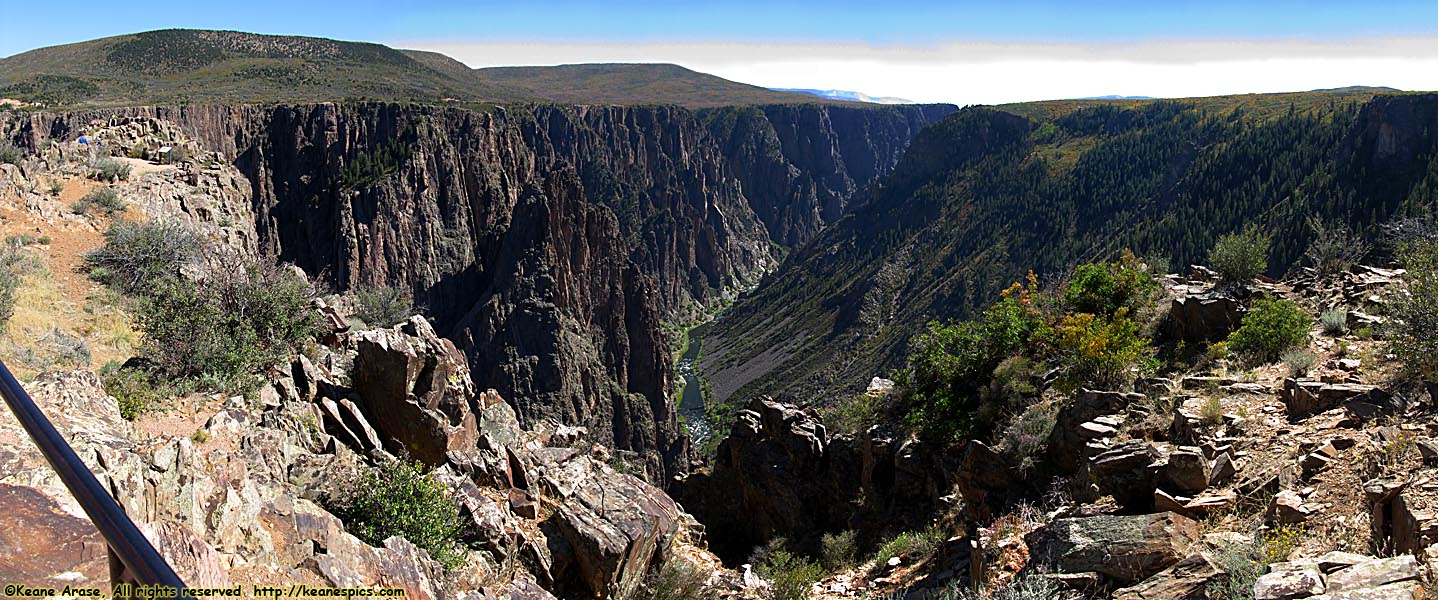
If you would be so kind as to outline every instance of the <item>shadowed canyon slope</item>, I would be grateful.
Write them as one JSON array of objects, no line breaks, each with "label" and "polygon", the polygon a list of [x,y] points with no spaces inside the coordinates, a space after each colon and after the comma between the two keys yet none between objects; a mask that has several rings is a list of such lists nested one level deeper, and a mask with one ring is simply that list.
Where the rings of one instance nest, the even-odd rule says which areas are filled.
[{"label": "shadowed canyon slope", "polygon": [[807,401],[861,391],[870,378],[903,366],[910,338],[930,319],[962,318],[997,299],[999,291],[1032,270],[1046,280],[1058,278],[1075,264],[1116,255],[1123,248],[1168,259],[1174,269],[1201,262],[1217,236],[1255,224],[1274,235],[1269,274],[1280,275],[1299,263],[1312,236],[1309,216],[1370,233],[1392,217],[1431,211],[1435,180],[1430,174],[1438,151],[1429,132],[1438,118],[1438,99],[1431,95],[1375,95],[1370,91],[1211,98],[1183,101],[1063,102],[965,109],[922,131],[892,174],[851,201],[856,207],[805,247],[710,328],[700,368],[718,398],[742,402],[760,392]]},{"label": "shadowed canyon slope", "polygon": [[[789,213],[808,215],[805,225],[814,230],[826,221],[819,202],[841,205],[858,185],[892,167],[907,137],[946,107],[900,107],[875,110],[811,106],[755,109],[778,116],[745,124],[747,135],[762,140],[803,140],[753,148],[719,140],[711,132],[711,115],[670,107],[509,107],[485,111],[388,104],[323,104],[271,107],[220,105],[12,115],[7,129],[22,147],[80,134],[91,122],[141,114],[174,122],[209,148],[223,153],[251,180],[258,247],[343,290],[362,285],[391,285],[412,291],[443,334],[455,340],[468,354],[477,380],[511,398],[527,424],[546,418],[587,426],[597,440],[640,453],[653,476],[682,471],[687,443],[673,410],[674,365],[660,325],[685,320],[755,282],[778,264],[782,247],[750,204],[790,199]],[[766,168],[783,176],[765,179]]]}]

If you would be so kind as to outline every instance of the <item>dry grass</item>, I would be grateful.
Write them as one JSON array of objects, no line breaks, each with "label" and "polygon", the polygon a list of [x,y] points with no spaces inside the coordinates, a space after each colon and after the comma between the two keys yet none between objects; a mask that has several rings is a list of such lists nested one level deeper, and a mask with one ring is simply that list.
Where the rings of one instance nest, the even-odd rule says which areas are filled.
[{"label": "dry grass", "polygon": [[[47,368],[98,368],[110,361],[123,361],[133,355],[140,338],[118,297],[80,272],[81,254],[102,244],[100,229],[105,221],[64,218],[47,219],[20,208],[17,198],[5,198],[0,204],[0,237],[25,234],[49,243],[28,245],[26,251],[35,257],[40,267],[24,277],[17,293],[15,312],[5,332],[0,335],[0,356],[18,377],[25,381]],[[67,206],[94,189],[98,183],[81,178],[59,179],[63,189],[53,201],[58,206]],[[66,356],[74,354],[61,347],[67,336],[83,339],[89,355],[88,364],[78,364]]]}]

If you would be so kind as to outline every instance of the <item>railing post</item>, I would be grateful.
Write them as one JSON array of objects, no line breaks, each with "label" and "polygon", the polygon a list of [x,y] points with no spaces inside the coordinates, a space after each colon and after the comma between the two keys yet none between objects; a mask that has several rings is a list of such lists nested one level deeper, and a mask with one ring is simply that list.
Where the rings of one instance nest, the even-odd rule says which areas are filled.
[{"label": "railing post", "polygon": [[129,518],[37,406],[4,364],[0,360],[0,393],[12,412],[103,537],[109,550],[112,581],[112,589],[125,582],[172,587],[179,599],[191,596],[177,594],[185,585],[150,542]]}]

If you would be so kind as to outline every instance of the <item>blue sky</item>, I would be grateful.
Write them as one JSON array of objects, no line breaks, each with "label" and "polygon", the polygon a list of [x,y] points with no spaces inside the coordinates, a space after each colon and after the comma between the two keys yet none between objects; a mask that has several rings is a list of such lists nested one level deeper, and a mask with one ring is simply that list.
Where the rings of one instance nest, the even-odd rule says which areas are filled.
[{"label": "blue sky", "polygon": [[[857,89],[874,94],[923,96],[923,100],[998,101],[1014,96],[1083,94],[1083,81],[1092,81],[1095,94],[1164,95],[1225,92],[1221,68],[1207,71],[1211,86],[1191,89],[1176,83],[1200,75],[1171,67],[1173,92],[1146,86],[1154,71],[1118,69],[1118,65],[1152,65],[1158,55],[1190,64],[1244,61],[1251,72],[1266,60],[1369,53],[1387,62],[1351,64],[1348,71],[1309,65],[1307,79],[1273,81],[1273,85],[1324,85],[1341,77],[1399,75],[1405,85],[1427,85],[1405,69],[1432,67],[1422,60],[1438,60],[1438,49],[1422,44],[1393,48],[1386,40],[1428,40],[1438,33],[1438,3],[1410,1],[1372,2],[1210,0],[1203,2],[1128,1],[884,2],[759,0],[684,3],[624,0],[617,2],[428,2],[249,0],[239,4],[160,0],[126,4],[88,0],[0,0],[0,57],[43,46],[166,27],[210,28],[330,37],[446,51],[474,66],[609,61],[673,62],[761,85]],[[987,72],[963,67],[1008,60],[1017,74],[1039,77],[1083,56],[1095,70],[1078,69],[1070,84],[977,95],[912,79],[983,76]],[[1009,85],[1003,79],[978,83],[990,89]],[[1266,81],[1257,75],[1231,83],[1249,85]],[[907,78],[881,77],[885,69],[906,74]],[[1348,82],[1398,86],[1395,81]],[[928,70],[903,70],[923,63]]]},{"label": "blue sky", "polygon": [[41,1],[0,0],[0,57],[32,48],[137,31],[170,27],[218,28],[387,42],[434,40],[635,41],[720,40],[747,41],[834,42],[885,45],[929,44],[957,40],[997,40],[1090,42],[1158,39],[1319,38],[1420,35],[1438,31],[1438,3],[1412,1],[1372,2],[1213,0],[1202,2],[1129,1],[1061,2],[1046,0],[1012,0],[1004,2],[797,2],[790,0],[750,0],[685,3],[625,0],[617,2],[429,2],[249,0],[240,4],[158,0],[129,4],[92,0]]}]

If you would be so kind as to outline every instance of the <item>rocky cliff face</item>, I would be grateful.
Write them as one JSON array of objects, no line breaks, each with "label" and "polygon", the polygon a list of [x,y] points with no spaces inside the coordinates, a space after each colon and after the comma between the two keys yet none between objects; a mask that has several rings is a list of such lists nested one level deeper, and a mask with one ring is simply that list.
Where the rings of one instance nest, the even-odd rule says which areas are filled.
[{"label": "rocky cliff face", "polygon": [[857,190],[891,171],[914,136],[925,126],[944,117],[955,109],[952,105],[914,105],[867,108],[814,105],[785,105],[778,106],[714,108],[702,112],[703,118],[744,187],[751,208],[767,228],[774,243],[793,249],[813,238],[825,226],[837,220],[845,211],[849,200]]},{"label": "rocky cliff face", "polygon": [[[753,129],[778,144],[758,154],[742,144],[725,145],[695,112],[669,107],[513,107],[479,111],[389,104],[301,106],[202,106],[0,116],[0,131],[21,146],[37,147],[50,138],[70,138],[102,124],[140,118],[167,122],[237,167],[251,183],[255,246],[341,289],[386,284],[411,291],[442,333],[465,350],[478,380],[511,398],[526,425],[549,418],[586,426],[597,441],[642,454],[653,477],[678,471],[688,447],[675,416],[670,390],[674,372],[660,323],[685,321],[776,268],[779,252],[770,240],[795,244],[832,217],[855,188],[891,166],[917,126],[953,107],[915,107],[897,110],[767,107]],[[774,214],[811,213],[792,228]],[[793,230],[773,237],[766,222]],[[783,206],[791,200],[810,208]]]}]

